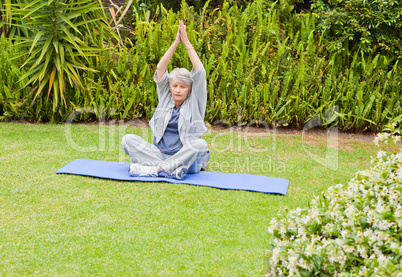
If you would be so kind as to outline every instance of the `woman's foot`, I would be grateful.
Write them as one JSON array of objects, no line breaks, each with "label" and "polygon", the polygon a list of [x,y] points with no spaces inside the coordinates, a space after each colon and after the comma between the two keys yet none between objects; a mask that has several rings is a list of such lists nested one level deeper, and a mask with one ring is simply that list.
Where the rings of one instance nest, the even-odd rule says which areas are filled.
[{"label": "woman's foot", "polygon": [[177,168],[170,174],[165,176],[168,178],[171,178],[181,180],[183,180],[185,175],[187,171],[188,170],[181,166]]},{"label": "woman's foot", "polygon": [[129,170],[129,174],[134,177],[157,177],[158,175],[158,170],[156,166],[150,166],[142,165],[137,163],[133,163],[130,167]]}]

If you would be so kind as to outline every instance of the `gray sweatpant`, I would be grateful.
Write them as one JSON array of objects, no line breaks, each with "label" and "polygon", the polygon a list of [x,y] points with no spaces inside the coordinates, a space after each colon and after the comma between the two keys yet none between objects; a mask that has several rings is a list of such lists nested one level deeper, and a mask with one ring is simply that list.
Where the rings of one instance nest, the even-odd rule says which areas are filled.
[{"label": "gray sweatpant", "polygon": [[121,145],[126,154],[128,154],[133,163],[138,163],[143,165],[160,166],[166,174],[171,174],[178,167],[182,166],[186,169],[187,173],[196,173],[207,168],[209,157],[208,147],[206,141],[202,139],[198,139],[191,141],[188,145],[184,145],[175,155],[168,155],[163,153],[154,145],[149,143],[139,136],[131,134],[128,134],[123,137]]}]

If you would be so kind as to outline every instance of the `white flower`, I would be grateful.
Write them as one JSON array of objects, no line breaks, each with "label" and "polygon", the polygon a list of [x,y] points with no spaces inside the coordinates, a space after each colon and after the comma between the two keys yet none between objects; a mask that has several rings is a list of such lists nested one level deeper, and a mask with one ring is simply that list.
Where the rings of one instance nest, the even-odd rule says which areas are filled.
[{"label": "white flower", "polygon": [[384,255],[382,253],[378,255],[377,259],[380,264],[384,264],[388,263],[388,258]]},{"label": "white flower", "polygon": [[379,146],[380,138],[379,136],[376,136],[374,140],[375,141],[373,141],[376,146]]},{"label": "white flower", "polygon": [[327,223],[324,227],[324,233],[328,235],[331,234],[334,228],[334,224],[332,223]]},{"label": "white flower", "polygon": [[272,255],[271,260],[272,266],[274,266],[278,263],[279,259],[279,257],[280,249],[278,248],[274,248],[272,252]]},{"label": "white flower", "polygon": [[349,234],[349,230],[345,229],[340,232],[342,237],[344,238]]},{"label": "white flower", "polygon": [[279,232],[281,235],[281,237],[284,237],[286,233],[286,228],[285,224],[281,224],[280,227]]},{"label": "white flower", "polygon": [[348,205],[348,206],[345,211],[346,216],[349,218],[353,217],[355,214],[356,210],[354,206],[352,205]]},{"label": "white flower", "polygon": [[357,250],[361,257],[366,258],[368,258],[367,252],[365,248],[364,247],[359,245],[358,247],[357,245]]},{"label": "white flower", "polygon": [[354,246],[347,245],[343,245],[342,247],[345,252],[350,253],[354,252],[355,248]]},{"label": "white flower", "polygon": [[289,257],[288,260],[288,269],[293,270],[295,270],[297,267],[297,256],[295,255],[293,255]]},{"label": "white flower", "polygon": [[278,227],[274,224],[273,225],[271,220],[271,224],[270,222],[271,225],[268,227],[268,231],[270,234],[274,234],[274,230]]}]

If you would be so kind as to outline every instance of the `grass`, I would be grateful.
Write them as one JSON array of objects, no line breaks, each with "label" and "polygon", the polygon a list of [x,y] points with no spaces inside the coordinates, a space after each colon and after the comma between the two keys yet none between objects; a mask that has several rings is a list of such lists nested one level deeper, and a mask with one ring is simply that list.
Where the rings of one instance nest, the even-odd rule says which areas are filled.
[{"label": "grass", "polygon": [[287,195],[283,196],[241,191],[231,191],[186,185],[163,183],[122,182],[78,176],[54,174],[58,169],[77,158],[85,158],[118,161],[129,161],[120,148],[121,137],[127,133],[135,133],[152,140],[152,133],[147,129],[124,125],[43,125],[0,123],[1,140],[0,145],[1,160],[0,173],[0,275],[23,275],[68,276],[85,275],[110,276],[262,276],[267,270],[266,254],[271,238],[267,231],[270,219],[284,208],[306,207],[311,198],[329,186],[348,182],[357,171],[368,167],[370,158],[376,151],[373,142],[339,139],[338,170],[331,170],[315,161],[305,153],[309,152],[325,158],[326,137],[307,137],[302,141],[301,135],[279,135],[274,137],[271,132],[246,132],[210,131],[204,136],[211,149],[211,170],[230,172],[245,172],[289,179],[290,183]]}]

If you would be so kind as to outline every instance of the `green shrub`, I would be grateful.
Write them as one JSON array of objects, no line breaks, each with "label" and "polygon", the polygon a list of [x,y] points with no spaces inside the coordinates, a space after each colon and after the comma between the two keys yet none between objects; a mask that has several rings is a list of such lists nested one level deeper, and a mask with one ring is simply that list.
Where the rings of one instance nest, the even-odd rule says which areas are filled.
[{"label": "green shrub", "polygon": [[[148,17],[145,10],[134,9],[130,16],[133,24],[131,30],[126,31],[123,45],[119,43],[109,51],[102,51],[86,59],[88,70],[80,70],[82,87],[66,86],[65,100],[53,111],[53,97],[47,98],[47,91],[38,101],[32,102],[32,89],[36,86],[28,85],[21,93],[23,99],[28,99],[30,114],[21,111],[20,117],[30,120],[46,120],[63,121],[76,109],[89,108],[97,113],[79,116],[76,120],[92,120],[104,115],[108,119],[126,120],[139,117],[150,119],[157,102],[157,95],[153,77],[157,64],[176,36],[178,20],[183,19],[187,25],[188,34],[206,69],[208,86],[208,100],[205,121],[223,120],[235,125],[253,123],[273,125],[285,121],[290,125],[301,128],[311,119],[319,115],[325,128],[331,123],[325,121],[325,111],[337,107],[339,118],[338,122],[340,130],[361,131],[368,130],[377,131],[383,126],[392,122],[402,122],[402,75],[401,64],[383,54],[367,55],[361,51],[346,55],[328,52],[325,48],[325,42],[322,36],[316,37],[317,20],[312,14],[297,14],[284,2],[272,4],[264,0],[258,0],[242,8],[225,1],[220,8],[211,10],[206,5],[200,14],[183,2],[180,11],[176,13],[159,5],[152,18]],[[179,66],[191,69],[191,64],[185,49],[180,46],[169,64],[169,70]],[[16,60],[15,65],[20,67],[21,63]]]},{"label": "green shrub", "polygon": [[[187,22],[190,37],[206,68],[209,94],[206,116],[206,121],[224,120],[236,125],[255,121],[273,124],[283,120],[294,126],[301,127],[309,120],[319,114],[323,119],[325,110],[336,105],[339,109],[340,128],[344,130],[377,130],[391,121],[402,121],[401,94],[399,87],[402,81],[398,63],[391,65],[392,60],[380,55],[369,57],[360,52],[351,57],[328,53],[325,49],[325,43],[315,36],[316,20],[311,14],[292,14],[292,10],[285,2],[279,7],[266,1],[255,1],[243,10],[224,1],[220,9],[210,11],[207,7],[199,15],[193,9],[183,4],[179,12],[168,11],[161,7],[155,15],[154,20],[148,20],[136,12],[136,24],[135,35],[131,37],[135,58],[138,68],[135,72],[142,71],[141,76],[133,74],[133,82],[141,87],[139,91],[146,89],[149,96],[156,98],[152,75],[159,60],[167,49],[175,35],[177,22],[180,17]],[[178,66],[191,68],[187,54],[180,47],[172,59],[168,69]],[[148,118],[151,107],[140,107],[139,114]],[[143,82],[149,83],[144,87]],[[146,103],[153,103],[147,99]]]},{"label": "green shrub", "polygon": [[344,49],[354,51],[360,48],[363,52],[371,54],[380,52],[394,55],[401,59],[402,57],[402,35],[401,31],[402,25],[402,2],[398,0],[382,1],[384,0],[348,0],[344,1],[340,0],[314,0],[313,9],[319,20],[319,29],[326,33],[328,48],[332,51],[339,52]]},{"label": "green shrub", "polygon": [[[145,4],[146,6],[155,10],[161,5],[162,5],[168,10],[172,9],[175,13],[176,12],[180,11],[182,3],[186,3],[186,5],[194,7],[195,11],[201,11],[208,2],[209,9],[213,9],[220,8],[224,2],[228,2],[231,5],[235,5],[239,7],[246,7],[253,0],[195,0],[190,0],[186,1],[180,0],[147,0],[145,1],[141,1],[141,4]],[[297,0],[295,1],[301,1]]]},{"label": "green shrub", "polygon": [[20,83],[18,82],[23,73],[11,59],[12,55],[13,55],[11,42],[6,39],[3,34],[0,39],[0,81],[1,79],[0,88],[0,119],[18,119],[30,116],[24,111],[28,105],[29,99],[29,93],[28,89],[21,89]]},{"label": "green shrub", "polygon": [[[348,185],[336,185],[324,191],[322,197],[314,199],[308,209],[298,209],[287,212],[282,219],[272,219],[269,229],[274,238],[269,254],[270,276],[401,276],[402,267],[402,150],[398,153],[387,153],[382,150],[378,151],[377,157],[372,160],[373,167],[366,171],[358,172]],[[387,143],[398,142],[401,137],[387,133],[382,133],[376,139],[376,143],[383,141]],[[393,131],[395,126],[390,126]]]},{"label": "green shrub", "polygon": [[82,114],[77,120],[85,120],[98,119],[103,116],[107,119],[115,119],[120,120],[137,118],[141,117],[150,118],[157,103],[156,90],[152,79],[150,79],[153,73],[150,68],[145,59],[138,54],[135,47],[119,49],[117,47],[114,51],[106,52],[101,56],[91,59],[91,67],[97,71],[95,72],[88,71],[83,80],[83,88],[78,89],[71,93],[72,97],[70,101],[72,109],[89,108],[99,112],[95,114]]},{"label": "green shrub", "polygon": [[82,87],[82,72],[93,70],[88,67],[88,57],[99,55],[99,52],[104,50],[104,44],[113,34],[106,22],[106,17],[102,10],[101,1],[86,0],[82,1],[51,0],[47,1],[36,0],[17,4],[6,3],[5,5],[15,25],[27,31],[29,35],[12,37],[17,41],[14,45],[20,52],[16,55],[25,59],[22,66],[27,72],[23,75],[22,79],[28,78],[25,85],[33,84],[34,88],[34,98],[49,98],[51,94],[54,113],[60,102],[64,102],[64,106],[67,106],[67,96],[65,92],[70,88]]}]

